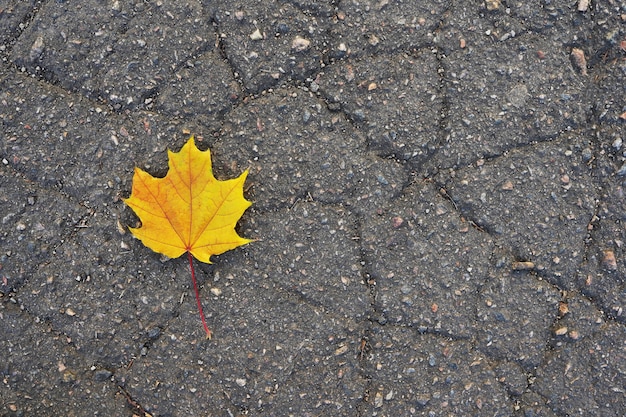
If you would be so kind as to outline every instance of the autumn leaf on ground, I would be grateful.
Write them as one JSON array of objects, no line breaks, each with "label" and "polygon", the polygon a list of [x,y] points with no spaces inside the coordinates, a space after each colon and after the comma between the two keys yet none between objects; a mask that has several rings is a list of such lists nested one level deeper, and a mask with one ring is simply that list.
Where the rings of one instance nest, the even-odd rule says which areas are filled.
[{"label": "autumn leaf on ground", "polygon": [[176,258],[187,253],[200,316],[208,339],[212,336],[205,320],[195,278],[192,256],[202,262],[211,263],[209,258],[250,242],[251,240],[240,237],[235,230],[236,223],[251,203],[243,197],[243,187],[248,171],[244,171],[238,178],[222,181],[218,180],[213,176],[210,151],[201,151],[196,147],[193,135],[177,154],[168,150],[169,169],[165,178],[155,178],[139,168],[135,168],[131,196],[124,201],[141,220],[142,226],[138,228],[129,228],[132,234],[152,250],[165,255],[170,258]]}]

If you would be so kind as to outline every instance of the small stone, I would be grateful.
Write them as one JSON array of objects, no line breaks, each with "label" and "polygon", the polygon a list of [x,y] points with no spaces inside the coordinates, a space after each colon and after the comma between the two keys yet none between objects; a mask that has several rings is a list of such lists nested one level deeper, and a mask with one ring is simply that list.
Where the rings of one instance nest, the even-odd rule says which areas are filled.
[{"label": "small stone", "polygon": [[99,370],[94,373],[94,380],[98,382],[104,382],[108,380],[113,374],[110,371],[106,370]]},{"label": "small stone", "polygon": [[39,59],[43,53],[45,47],[43,37],[39,36],[40,37],[37,37],[30,50],[29,57],[31,61],[35,61]]},{"label": "small stone", "polygon": [[572,340],[576,340],[580,339],[580,333],[578,331],[574,330],[571,330],[568,335]]},{"label": "small stone", "polygon": [[531,270],[535,268],[535,264],[533,262],[527,261],[517,261],[512,263],[512,269],[515,270],[520,271],[525,270]]},{"label": "small stone", "polygon": [[335,350],[334,354],[337,356],[344,354],[348,349],[348,345],[344,345],[346,344],[342,345],[338,348]]},{"label": "small stone", "polygon": [[289,32],[290,31],[290,27],[285,23],[281,22],[282,23],[278,23],[275,28],[276,36],[280,36],[281,34],[285,34]]},{"label": "small stone", "polygon": [[375,408],[379,408],[382,407],[383,403],[383,397],[382,392],[377,392],[375,395],[374,402],[374,406]]},{"label": "small stone", "polygon": [[373,35],[370,35],[368,39],[368,43],[372,46],[376,46],[380,41],[378,37],[377,36],[372,34]]},{"label": "small stone", "polygon": [[420,394],[416,396],[416,403],[422,407],[424,407],[429,403],[430,399],[431,398],[429,394]]},{"label": "small stone", "polygon": [[573,48],[571,52],[570,57],[572,64],[575,68],[581,75],[586,76],[587,74],[587,65],[585,56],[584,51],[578,48]]},{"label": "small stone", "polygon": [[377,84],[373,82],[368,85],[368,91],[371,91],[376,89],[377,88]]},{"label": "small stone", "polygon": [[560,336],[564,335],[568,332],[568,328],[564,326],[555,330],[555,335]]},{"label": "small stone", "polygon": [[243,387],[245,386],[247,382],[246,379],[242,378],[237,378],[235,381],[238,386]]},{"label": "small stone", "polygon": [[504,190],[509,191],[514,189],[514,187],[513,183],[509,180],[508,180],[502,185],[501,189]]},{"label": "small stone", "polygon": [[602,263],[604,267],[608,270],[613,271],[617,270],[617,264],[614,252],[613,250],[603,250],[603,258]]},{"label": "small stone", "polygon": [[485,7],[490,11],[497,10],[500,6],[500,0],[485,0]]},{"label": "small stone", "polygon": [[149,339],[156,339],[160,336],[161,332],[161,330],[159,327],[155,327],[155,328],[150,329],[147,334]]},{"label": "small stone", "polygon": [[73,371],[68,369],[63,372],[62,379],[65,383],[71,383],[75,381],[76,381],[76,375]]},{"label": "small stone", "polygon": [[403,218],[399,217],[400,216],[396,216],[392,218],[392,224],[394,228],[396,228],[400,227],[403,223],[404,222]]},{"label": "small stone", "polygon": [[73,309],[69,308],[68,307],[65,311],[65,314],[69,316],[73,316],[72,317],[76,315],[75,311]]},{"label": "small stone", "polygon": [[253,32],[253,33],[248,36],[253,40],[261,40],[263,39],[263,35],[258,28]]},{"label": "small stone", "polygon": [[299,36],[297,36],[293,39],[291,47],[295,52],[302,52],[308,50],[310,47],[311,42],[308,40]]},{"label": "small stone", "polygon": [[210,291],[211,293],[216,296],[220,296],[222,294],[222,290],[220,288],[214,287],[210,289]]},{"label": "small stone", "polygon": [[586,12],[588,8],[588,5],[589,1],[587,0],[579,0],[577,10],[581,12]]}]

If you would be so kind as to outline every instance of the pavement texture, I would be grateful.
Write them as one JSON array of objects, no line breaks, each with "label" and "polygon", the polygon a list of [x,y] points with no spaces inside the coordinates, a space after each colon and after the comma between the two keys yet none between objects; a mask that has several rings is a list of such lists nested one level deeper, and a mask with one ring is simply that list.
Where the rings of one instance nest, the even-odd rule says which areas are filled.
[{"label": "pavement texture", "polygon": [[[266,0],[96,1],[0,0],[0,416],[597,416],[624,417],[626,408],[626,69],[626,3],[618,1]],[[254,203],[238,224],[239,234],[257,241],[196,265],[206,316],[215,338],[207,341],[198,317],[186,258],[167,260],[133,239],[127,229],[139,221],[121,199],[129,197],[135,165],[158,177],[167,171],[167,148],[177,152],[193,133],[201,149],[211,148],[216,176],[226,180],[250,169],[244,195]]]}]

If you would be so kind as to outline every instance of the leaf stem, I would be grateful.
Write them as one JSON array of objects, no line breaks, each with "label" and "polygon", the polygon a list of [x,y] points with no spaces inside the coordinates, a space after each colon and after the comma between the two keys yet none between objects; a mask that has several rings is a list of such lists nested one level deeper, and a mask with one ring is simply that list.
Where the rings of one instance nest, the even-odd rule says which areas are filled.
[{"label": "leaf stem", "polygon": [[188,257],[192,280],[199,313],[204,329],[206,333],[206,338],[211,340],[212,333],[208,327],[205,319],[199,293],[194,270],[192,254],[188,251]]}]

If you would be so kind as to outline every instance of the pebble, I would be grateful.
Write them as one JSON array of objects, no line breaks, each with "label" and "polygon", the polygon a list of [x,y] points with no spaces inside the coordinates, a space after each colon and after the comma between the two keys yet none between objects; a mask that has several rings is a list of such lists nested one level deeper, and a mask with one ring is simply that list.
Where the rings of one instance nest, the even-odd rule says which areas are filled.
[{"label": "pebble", "polygon": [[282,23],[277,24],[275,28],[275,31],[278,37],[281,34],[285,34],[289,32],[290,31],[290,27],[286,24],[281,22]]},{"label": "pebble", "polygon": [[302,52],[308,50],[310,47],[311,42],[308,40],[299,36],[297,36],[293,39],[291,47],[295,52]]},{"label": "pebble", "polygon": [[491,11],[499,9],[500,5],[500,0],[485,0],[485,6],[487,9],[487,10]]},{"label": "pebble", "polygon": [[574,330],[573,330],[569,332],[568,336],[573,340],[578,340],[580,337],[580,333],[578,331]]},{"label": "pebble", "polygon": [[159,337],[161,333],[161,329],[159,327],[155,327],[155,328],[150,329],[147,334],[149,339],[155,339]]},{"label": "pebble", "polygon": [[259,29],[257,28],[253,33],[248,36],[253,40],[262,40],[263,38],[263,36]]},{"label": "pebble", "polygon": [[570,57],[572,63],[575,68],[581,75],[586,76],[587,74],[587,65],[585,56],[584,51],[578,48],[573,48],[571,52]]},{"label": "pebble", "polygon": [[564,326],[555,330],[555,335],[560,336],[564,335],[568,332],[568,328]]},{"label": "pebble", "polygon": [[502,185],[501,189],[504,190],[509,191],[514,189],[514,187],[513,183],[509,180],[508,180]]},{"label": "pebble", "polygon": [[44,43],[43,37],[40,36],[36,38],[36,39],[31,47],[29,55],[30,61],[34,61],[38,60],[41,56],[45,48]]},{"label": "pebble", "polygon": [[381,393],[380,391],[375,394],[374,403],[374,407],[377,408],[378,408],[382,407],[383,403],[383,398],[382,391]]},{"label": "pebble", "polygon": [[515,261],[517,262],[513,262],[512,266],[513,270],[518,270],[516,271],[525,270],[531,270],[535,268],[535,264],[533,262],[527,261]]},{"label": "pebble", "polygon": [[617,270],[617,264],[615,255],[613,250],[603,250],[603,258],[602,263],[604,267],[608,270],[613,271]]},{"label": "pebble", "polygon": [[396,216],[397,217],[393,217],[392,222],[393,227],[396,228],[400,227],[403,223],[404,221],[402,217]]},{"label": "pebble", "polygon": [[348,350],[348,345],[344,344],[340,346],[340,347],[335,350],[334,354],[337,356],[341,355],[347,352]]},{"label": "pebble", "polygon": [[94,380],[99,382],[103,382],[108,380],[113,374],[110,371],[106,370],[99,370],[94,373]]}]

